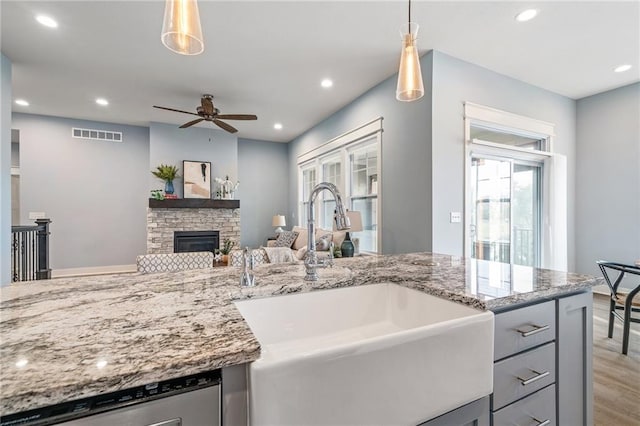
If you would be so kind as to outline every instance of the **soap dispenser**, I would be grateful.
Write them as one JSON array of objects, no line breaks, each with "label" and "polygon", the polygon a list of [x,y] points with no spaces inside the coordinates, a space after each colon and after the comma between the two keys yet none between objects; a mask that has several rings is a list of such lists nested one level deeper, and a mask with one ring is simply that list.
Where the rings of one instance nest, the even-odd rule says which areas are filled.
[{"label": "soap dispenser", "polygon": [[253,273],[253,257],[251,252],[247,246],[243,251],[243,271],[240,278],[240,283],[241,287],[251,287],[255,286],[255,277]]}]

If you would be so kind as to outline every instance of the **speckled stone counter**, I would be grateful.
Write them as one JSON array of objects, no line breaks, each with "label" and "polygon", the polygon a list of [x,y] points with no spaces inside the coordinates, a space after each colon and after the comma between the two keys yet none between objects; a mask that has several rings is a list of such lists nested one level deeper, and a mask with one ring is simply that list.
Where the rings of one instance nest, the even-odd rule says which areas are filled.
[{"label": "speckled stone counter", "polygon": [[257,287],[240,289],[238,268],[222,268],[142,275],[138,273],[49,280],[15,284],[0,290],[0,408],[3,415],[227,366],[250,362],[259,358],[260,346],[234,305],[233,300],[384,282],[392,282],[478,308],[493,310],[586,289],[598,283],[594,277],[425,253],[389,256],[364,256],[348,259],[337,259],[335,268],[319,270],[320,281],[313,284],[303,281],[304,265],[269,265],[255,269]]}]

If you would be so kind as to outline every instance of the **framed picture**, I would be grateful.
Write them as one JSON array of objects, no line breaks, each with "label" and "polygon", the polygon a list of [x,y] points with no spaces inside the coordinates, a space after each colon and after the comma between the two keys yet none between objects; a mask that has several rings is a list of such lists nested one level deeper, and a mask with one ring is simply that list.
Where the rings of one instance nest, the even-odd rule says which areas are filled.
[{"label": "framed picture", "polygon": [[183,160],[183,166],[184,198],[211,198],[211,162],[193,161]]}]

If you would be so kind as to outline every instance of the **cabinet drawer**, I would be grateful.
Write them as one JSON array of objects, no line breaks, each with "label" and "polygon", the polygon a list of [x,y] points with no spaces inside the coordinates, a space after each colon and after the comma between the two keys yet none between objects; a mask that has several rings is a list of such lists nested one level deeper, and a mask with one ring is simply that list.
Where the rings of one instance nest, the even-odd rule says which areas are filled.
[{"label": "cabinet drawer", "polygon": [[516,425],[529,426],[556,426],[555,385],[552,385],[531,395],[526,398],[493,413],[492,416],[494,426]]},{"label": "cabinet drawer", "polygon": [[550,343],[531,351],[517,355],[495,363],[494,368],[494,380],[493,409],[496,410],[510,403],[547,386],[555,382],[555,343]]},{"label": "cabinet drawer", "polygon": [[555,320],[555,301],[550,301],[502,313],[495,315],[495,343],[494,360],[498,360],[517,353],[523,350],[554,340],[556,327]]}]

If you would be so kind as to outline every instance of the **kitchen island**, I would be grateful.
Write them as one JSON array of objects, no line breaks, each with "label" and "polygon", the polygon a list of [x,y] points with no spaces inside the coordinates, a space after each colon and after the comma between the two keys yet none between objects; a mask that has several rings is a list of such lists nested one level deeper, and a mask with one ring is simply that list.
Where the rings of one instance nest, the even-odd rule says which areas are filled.
[{"label": "kitchen island", "polygon": [[598,282],[594,277],[427,253],[386,256],[366,256],[336,260],[335,268],[320,270],[320,281],[313,284],[303,281],[304,265],[269,265],[256,269],[256,288],[239,288],[239,270],[230,267],[157,274],[124,274],[58,279],[15,284],[0,290],[0,325],[1,413],[5,415],[85,397],[254,361],[260,357],[260,345],[232,302],[238,300],[385,282],[394,283],[477,308],[497,312],[586,291]]}]

